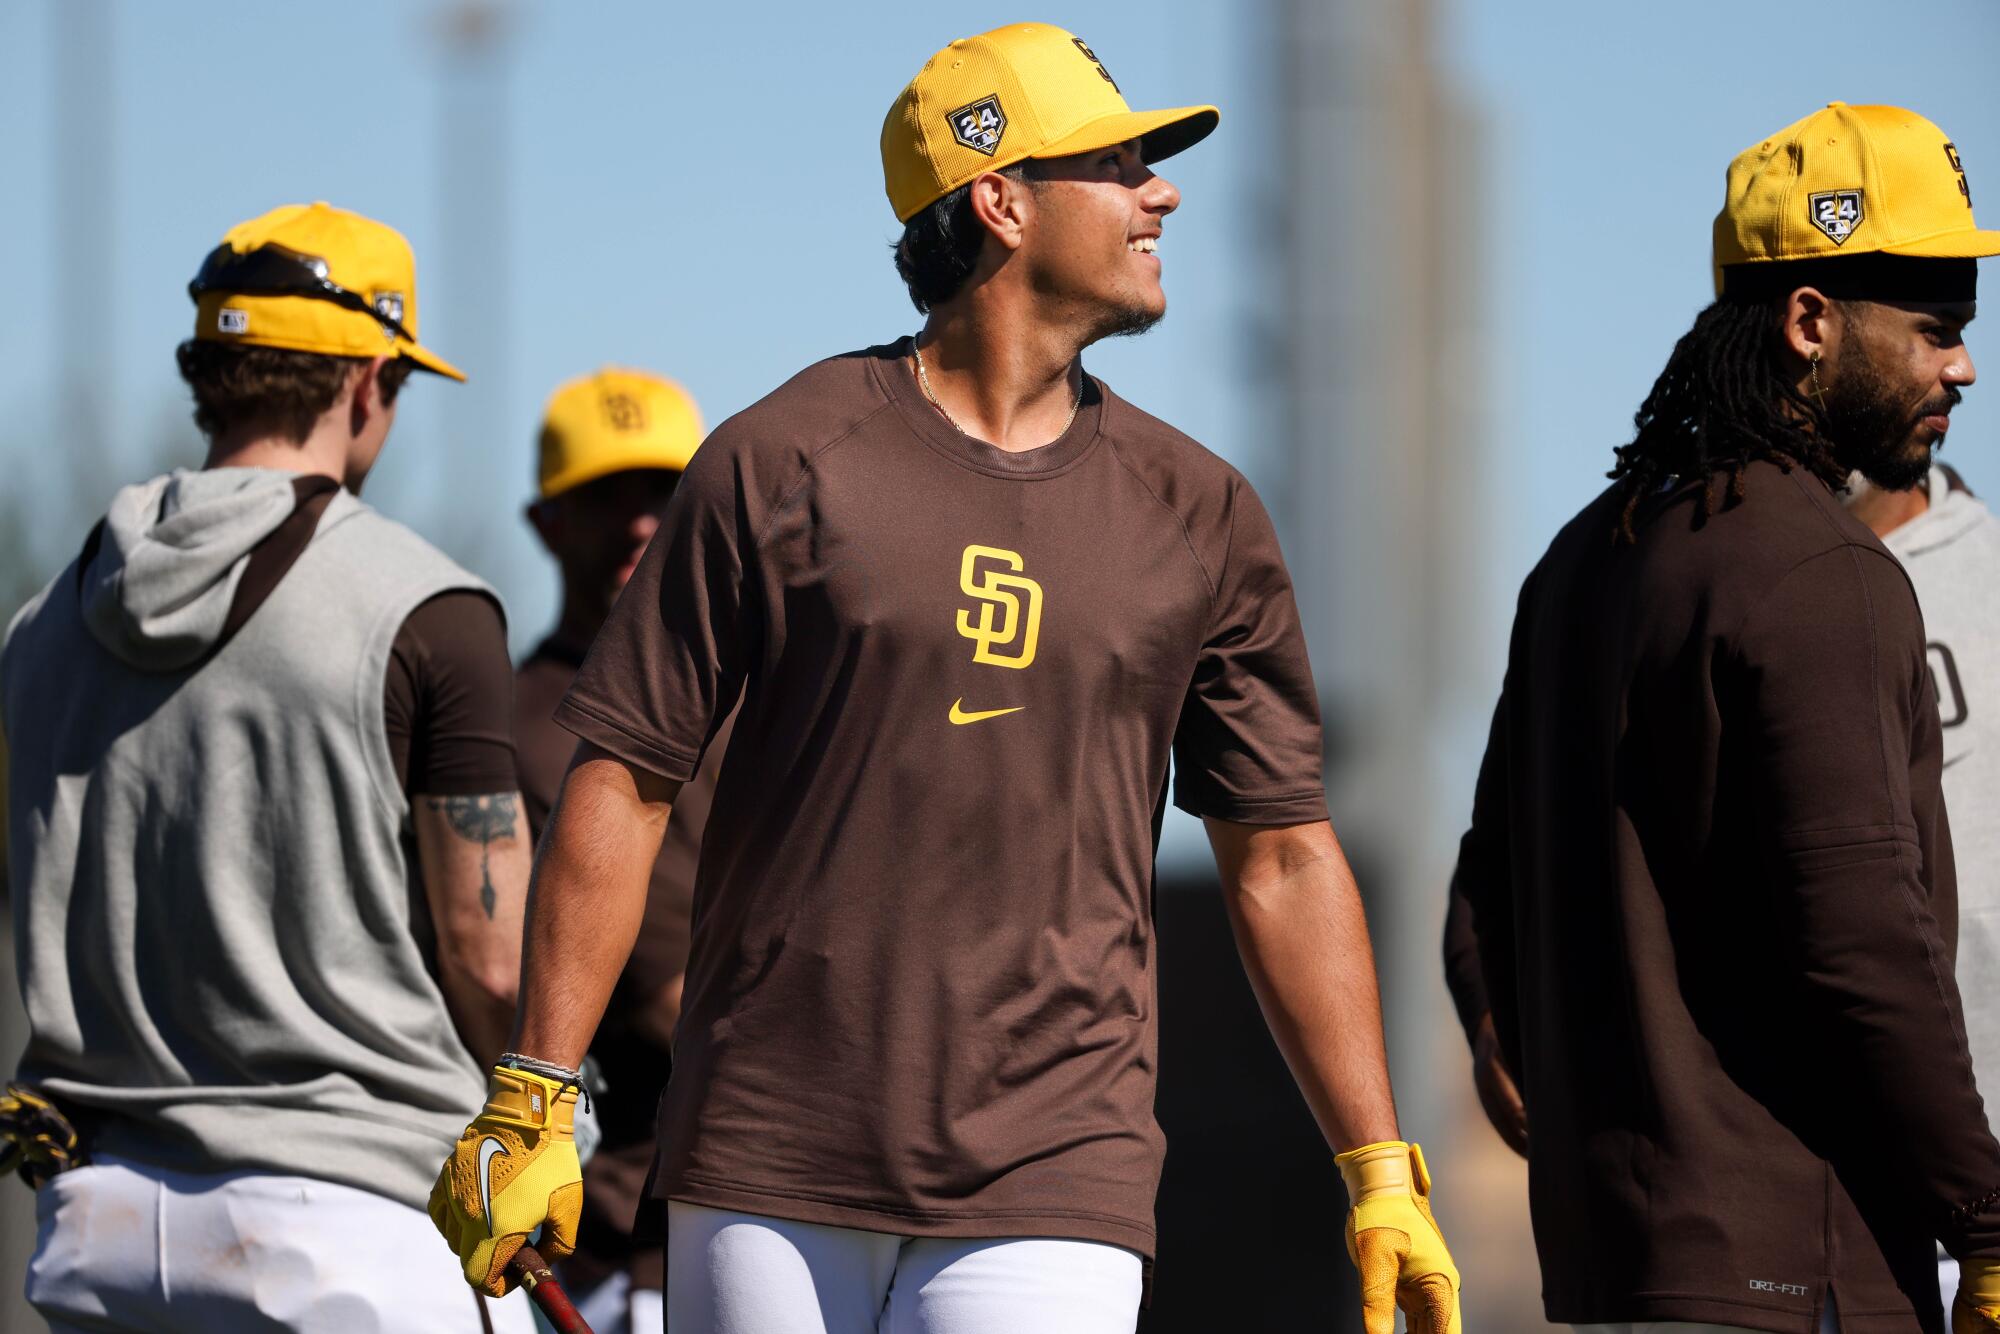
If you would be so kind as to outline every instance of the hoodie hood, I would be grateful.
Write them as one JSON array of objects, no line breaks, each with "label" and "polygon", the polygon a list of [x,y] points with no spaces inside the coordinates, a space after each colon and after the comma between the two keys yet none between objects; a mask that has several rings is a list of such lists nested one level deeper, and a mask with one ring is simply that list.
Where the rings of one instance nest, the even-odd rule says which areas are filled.
[{"label": "hoodie hood", "polygon": [[1926,482],[1928,506],[1923,513],[1891,531],[1882,541],[1900,560],[1916,557],[1951,543],[1977,528],[1991,516],[1987,506],[1962,484],[1951,470],[1940,464],[1931,469]]},{"label": "hoodie hood", "polygon": [[296,509],[295,473],[259,468],[224,468],[204,471],[182,470],[119,490],[84,556],[78,575],[83,618],[94,638],[108,651],[137,670],[169,673],[195,664],[220,641],[249,557]]}]

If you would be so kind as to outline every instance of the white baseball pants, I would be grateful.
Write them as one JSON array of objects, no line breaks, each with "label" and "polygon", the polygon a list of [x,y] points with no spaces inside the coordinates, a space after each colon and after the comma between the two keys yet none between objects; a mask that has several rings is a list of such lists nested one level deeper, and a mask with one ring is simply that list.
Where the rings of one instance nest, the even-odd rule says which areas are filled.
[{"label": "white baseball pants", "polygon": [[673,1334],[1060,1334],[1133,1334],[1141,1295],[1142,1264],[1136,1253],[1103,1243],[1053,1238],[949,1239],[911,1237],[796,1222],[670,1202],[667,1256],[667,1329]]},{"label": "white baseball pants", "polygon": [[581,1316],[595,1334],[659,1334],[664,1325],[663,1294],[660,1290],[633,1286],[629,1273],[614,1272],[590,1288],[568,1287],[568,1293]]},{"label": "white baseball pants", "polygon": [[[317,1179],[250,1172],[195,1175],[112,1158],[60,1174],[37,1191],[38,1241],[28,1269],[26,1296],[58,1334],[84,1331],[157,1334],[226,1334],[295,1331],[301,1334],[481,1334],[480,1297],[465,1283],[456,1259],[424,1212],[381,1196]],[[495,1334],[532,1334],[534,1323],[526,1298],[519,1292],[484,1306]]]}]

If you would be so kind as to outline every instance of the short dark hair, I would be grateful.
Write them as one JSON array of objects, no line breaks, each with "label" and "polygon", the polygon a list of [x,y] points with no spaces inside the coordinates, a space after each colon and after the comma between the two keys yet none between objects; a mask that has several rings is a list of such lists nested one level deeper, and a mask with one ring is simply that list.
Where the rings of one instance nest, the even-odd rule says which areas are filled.
[{"label": "short dark hair", "polygon": [[[971,209],[969,183],[936,200],[911,218],[893,249],[895,265],[918,312],[928,314],[932,309],[956,296],[975,269],[987,234]],[[1025,160],[1000,169],[998,174],[1017,180],[1034,180],[1029,171],[1030,161]]]},{"label": "short dark hair", "polygon": [[[194,422],[210,441],[245,424],[258,423],[293,443],[304,444],[318,419],[336,402],[355,367],[367,364],[363,359],[190,338],[176,348],[179,371],[194,397]],[[392,405],[416,363],[398,356],[385,363],[376,378],[383,405]]]}]

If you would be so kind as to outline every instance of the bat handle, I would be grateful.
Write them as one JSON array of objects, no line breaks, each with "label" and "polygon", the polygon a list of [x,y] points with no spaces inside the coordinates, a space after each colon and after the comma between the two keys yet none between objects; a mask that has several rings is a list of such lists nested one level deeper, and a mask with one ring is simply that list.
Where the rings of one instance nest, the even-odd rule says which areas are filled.
[{"label": "bat handle", "polygon": [[590,1327],[578,1312],[548,1264],[533,1247],[523,1244],[507,1265],[508,1274],[523,1287],[542,1314],[559,1334],[592,1334]]}]

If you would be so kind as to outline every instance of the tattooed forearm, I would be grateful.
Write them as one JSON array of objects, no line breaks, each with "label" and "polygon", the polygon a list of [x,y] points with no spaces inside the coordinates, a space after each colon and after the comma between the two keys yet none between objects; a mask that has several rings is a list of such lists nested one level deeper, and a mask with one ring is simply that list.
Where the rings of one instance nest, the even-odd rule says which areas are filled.
[{"label": "tattooed forearm", "polygon": [[427,799],[432,810],[441,812],[459,837],[484,845],[513,835],[518,812],[519,794],[512,792],[463,796],[432,796]]},{"label": "tattooed forearm", "polygon": [[434,796],[427,798],[430,809],[441,814],[460,838],[481,844],[482,885],[480,891],[481,905],[490,921],[496,910],[496,893],[490,877],[489,848],[492,843],[512,837],[516,828],[519,798],[517,792],[458,796]]}]

